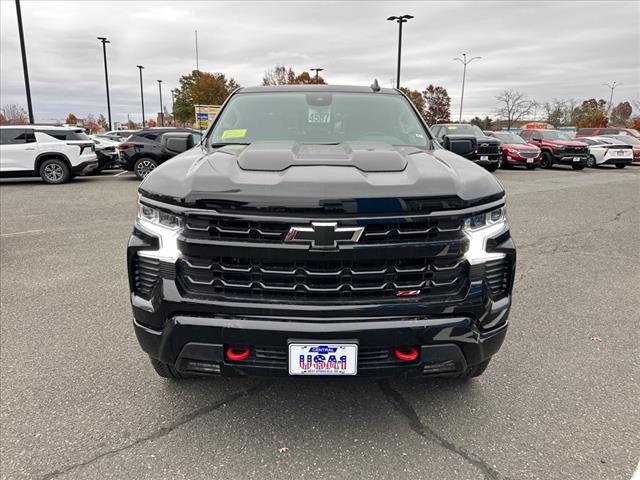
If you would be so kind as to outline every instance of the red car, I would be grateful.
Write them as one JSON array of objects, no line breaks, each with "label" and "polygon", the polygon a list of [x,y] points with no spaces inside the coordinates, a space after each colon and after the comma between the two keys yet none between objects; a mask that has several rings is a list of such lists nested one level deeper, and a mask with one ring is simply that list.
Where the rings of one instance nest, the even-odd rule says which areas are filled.
[{"label": "red car", "polygon": [[506,131],[504,132],[488,132],[488,135],[497,139],[501,142],[501,146],[502,160],[500,166],[507,168],[513,165],[527,166],[526,168],[532,170],[538,167],[542,158],[540,148],[534,145],[528,143],[521,137],[515,133]]},{"label": "red car", "polygon": [[526,141],[539,147],[542,151],[542,158],[540,161],[540,167],[546,169],[551,168],[555,164],[569,165],[575,170],[584,170],[589,156],[589,149],[586,143],[574,140],[565,133],[557,130],[545,129],[527,129],[520,131],[519,135]]},{"label": "red car", "polygon": [[576,137],[599,136],[622,136],[627,135],[635,138],[640,140],[640,132],[634,129],[618,127],[604,127],[600,128],[582,128],[577,130]]}]

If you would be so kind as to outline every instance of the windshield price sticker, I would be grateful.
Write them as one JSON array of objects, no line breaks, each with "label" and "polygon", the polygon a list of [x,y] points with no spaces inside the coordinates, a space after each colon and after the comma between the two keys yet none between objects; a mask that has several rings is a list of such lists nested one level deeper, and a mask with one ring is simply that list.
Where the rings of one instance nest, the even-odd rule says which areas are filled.
[{"label": "windshield price sticker", "polygon": [[330,110],[328,109],[313,108],[309,108],[308,113],[308,123],[318,123],[325,124],[330,123]]},{"label": "windshield price sticker", "polygon": [[225,130],[222,135],[222,139],[239,138],[244,138],[246,134],[247,130],[248,129],[232,129],[230,130]]}]

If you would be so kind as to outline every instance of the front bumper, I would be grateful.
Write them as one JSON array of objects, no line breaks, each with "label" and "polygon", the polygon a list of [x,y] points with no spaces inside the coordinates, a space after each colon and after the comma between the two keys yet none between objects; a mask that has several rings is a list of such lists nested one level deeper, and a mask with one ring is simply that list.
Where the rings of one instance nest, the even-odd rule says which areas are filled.
[{"label": "front bumper", "polygon": [[554,164],[571,165],[586,165],[588,159],[588,155],[584,154],[559,154],[555,155],[553,160]]}]

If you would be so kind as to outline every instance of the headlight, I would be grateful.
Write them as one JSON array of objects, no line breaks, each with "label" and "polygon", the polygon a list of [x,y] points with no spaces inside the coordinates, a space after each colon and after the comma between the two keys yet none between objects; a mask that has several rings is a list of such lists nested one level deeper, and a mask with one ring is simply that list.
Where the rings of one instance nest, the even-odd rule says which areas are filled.
[{"label": "headlight", "polygon": [[178,229],[183,227],[182,218],[176,215],[150,206],[142,203],[138,200],[138,218],[169,229]]},{"label": "headlight", "polygon": [[563,145],[557,145],[556,148],[558,150],[564,150],[565,148],[565,146]]},{"label": "headlight", "polygon": [[136,224],[142,231],[159,239],[159,250],[139,250],[138,255],[154,258],[173,263],[177,260],[180,254],[177,243],[177,238],[181,234],[184,223],[181,217],[173,213],[144,204],[138,196],[138,212]]},{"label": "headlight", "polygon": [[508,226],[506,214],[506,205],[494,210],[466,218],[463,230],[469,241],[469,247],[465,255],[466,260],[472,265],[492,260],[500,259],[504,257],[503,253],[486,251],[486,244],[488,239],[496,237],[508,230]]}]

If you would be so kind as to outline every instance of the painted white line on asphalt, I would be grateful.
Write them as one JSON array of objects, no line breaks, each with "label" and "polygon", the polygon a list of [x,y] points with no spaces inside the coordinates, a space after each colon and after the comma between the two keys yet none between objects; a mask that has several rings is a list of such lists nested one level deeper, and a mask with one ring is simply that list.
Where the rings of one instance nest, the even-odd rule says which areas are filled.
[{"label": "painted white line on asphalt", "polygon": [[632,480],[640,480],[640,462],[639,462],[637,467],[631,479]]},{"label": "painted white line on asphalt", "polygon": [[4,237],[21,235],[32,234],[36,234],[43,233],[46,231],[44,230],[27,230],[29,231],[16,232],[10,233],[0,234],[0,237]]},{"label": "painted white line on asphalt", "polygon": [[111,176],[117,177],[123,175],[127,173],[130,173],[126,170],[121,172],[120,172],[114,175]]}]

